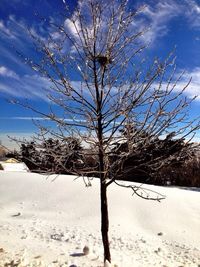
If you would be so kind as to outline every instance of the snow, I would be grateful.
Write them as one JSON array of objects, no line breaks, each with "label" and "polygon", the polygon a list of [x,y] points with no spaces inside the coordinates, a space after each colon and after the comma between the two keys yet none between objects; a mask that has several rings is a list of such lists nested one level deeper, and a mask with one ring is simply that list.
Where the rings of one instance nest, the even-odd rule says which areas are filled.
[{"label": "snow", "polygon": [[[22,172],[28,172],[29,170],[25,163],[21,162],[19,163],[15,163],[5,162],[1,161],[0,164],[1,167],[2,165],[3,171],[12,172],[17,172],[15,171]],[[0,171],[2,171],[1,169]]]},{"label": "snow", "polygon": [[[0,172],[0,266],[2,267],[13,260],[19,267],[32,266],[56,266],[103,267],[103,254],[100,231],[100,217],[99,184],[98,179],[93,179],[91,187],[86,187],[81,177],[75,180],[75,176],[48,176],[36,174],[19,172],[5,172]],[[200,267],[200,233],[199,229],[200,215],[200,191],[196,189],[161,187],[147,185],[143,186],[166,195],[166,199],[160,202],[147,201],[132,195],[131,191],[112,184],[108,189],[110,224],[110,242],[112,259],[112,265],[108,264],[104,266],[130,267],[165,266],[169,267],[190,266]],[[88,248],[88,253],[83,252]]]}]

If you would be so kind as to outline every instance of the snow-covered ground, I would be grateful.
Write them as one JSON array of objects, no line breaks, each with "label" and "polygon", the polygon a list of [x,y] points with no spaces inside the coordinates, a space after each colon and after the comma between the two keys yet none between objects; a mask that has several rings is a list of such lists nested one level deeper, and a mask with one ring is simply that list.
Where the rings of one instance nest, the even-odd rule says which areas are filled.
[{"label": "snow-covered ground", "polygon": [[[54,181],[55,175],[50,177],[28,173],[0,172],[0,267],[7,266],[50,266],[59,266],[98,267],[102,266],[103,255],[100,231],[100,217],[99,186],[98,179],[93,179],[91,187],[85,187],[84,183],[81,178],[74,180],[75,176],[60,176]],[[148,186],[144,186],[166,195],[166,199],[161,202],[162,203],[143,200],[133,195],[131,191],[112,184],[108,189],[110,221],[110,243],[113,262],[112,266],[127,267],[166,266],[170,267],[191,266],[200,267],[200,191],[194,190]],[[84,246],[88,246],[90,250],[88,256],[82,253]]]}]

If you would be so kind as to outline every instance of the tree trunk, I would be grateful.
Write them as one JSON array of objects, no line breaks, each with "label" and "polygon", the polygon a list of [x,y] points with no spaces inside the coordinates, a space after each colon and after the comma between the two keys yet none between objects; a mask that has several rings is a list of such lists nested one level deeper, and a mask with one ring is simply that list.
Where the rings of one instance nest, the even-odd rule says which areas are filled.
[{"label": "tree trunk", "polygon": [[99,136],[98,134],[99,140],[99,164],[100,184],[100,189],[101,209],[101,231],[103,244],[104,250],[104,263],[107,259],[111,264],[111,258],[109,242],[108,236],[109,224],[108,212],[107,195],[106,176],[104,172],[105,167],[104,164],[103,144],[102,139],[102,128],[100,122],[99,125]]},{"label": "tree trunk", "polygon": [[104,182],[103,184],[102,180],[101,183],[101,220],[101,231],[103,244],[104,250],[104,263],[106,260],[109,261],[111,264],[111,259],[109,243],[108,235],[109,225],[108,211],[107,198],[107,189]]},{"label": "tree trunk", "polygon": [[[101,212],[101,229],[102,239],[104,250],[104,263],[107,259],[111,264],[111,259],[109,243],[108,235],[109,225],[108,211],[107,198],[107,191],[105,169],[105,164],[103,140],[103,136],[102,117],[102,95],[99,91],[97,72],[96,60],[94,57],[94,75],[96,94],[96,105],[97,121],[97,125],[98,149],[99,164],[100,186],[100,190]],[[96,46],[94,43],[94,55],[96,55]]]}]

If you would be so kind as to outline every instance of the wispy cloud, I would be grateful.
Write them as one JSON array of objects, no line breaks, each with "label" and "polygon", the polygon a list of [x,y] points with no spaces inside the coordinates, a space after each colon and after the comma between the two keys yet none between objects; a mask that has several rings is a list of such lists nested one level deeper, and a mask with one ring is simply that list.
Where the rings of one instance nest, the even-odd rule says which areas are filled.
[{"label": "wispy cloud", "polygon": [[24,57],[33,55],[33,40],[28,32],[28,28],[36,35],[37,31],[35,30],[34,26],[28,27],[27,23],[20,19],[16,19],[14,15],[10,15],[6,20],[0,20],[0,41],[1,61],[1,65],[3,65],[7,68],[13,68],[18,76],[20,72],[27,73],[31,73],[30,69],[23,61],[21,57],[20,59],[19,53],[24,54]]},{"label": "wispy cloud", "polygon": [[[19,77],[17,75],[17,79],[5,79],[4,82],[0,82],[0,92],[14,97],[33,99],[41,99],[44,101],[49,102],[48,96],[47,98],[48,93],[52,93],[53,87],[51,82],[45,78],[38,75],[26,75]],[[183,89],[190,79],[192,77],[192,81],[186,89],[184,93],[187,97],[192,98],[196,95],[196,101],[200,101],[200,68],[195,68],[194,70],[186,70],[182,78],[178,83],[175,90],[179,91]],[[10,70],[10,71],[0,67],[0,75],[6,75],[10,78],[16,78],[16,74]],[[71,81],[71,85],[78,90],[82,90],[81,89],[83,85],[80,81]],[[17,118],[27,120],[29,119],[26,117]],[[176,76],[177,78],[180,74],[178,72]],[[36,119],[40,120],[43,118],[38,118]]]},{"label": "wispy cloud", "polygon": [[24,98],[33,99],[42,99],[46,101],[48,101],[47,96],[48,92],[50,92],[52,84],[46,79],[45,78],[38,75],[25,75],[13,80],[7,79],[1,82],[0,83],[0,92],[14,97]]},{"label": "wispy cloud", "polygon": [[185,94],[190,98],[196,97],[196,100],[199,101],[200,101],[200,68],[196,68],[190,71],[186,71],[181,82],[179,84],[177,88],[179,88],[181,89],[187,84],[190,79],[191,78],[192,78],[191,82],[188,86],[185,91]]},{"label": "wispy cloud", "polygon": [[[195,0],[185,0],[181,1],[177,0],[167,0],[163,1],[161,0],[155,1],[151,1],[145,0],[147,1],[143,1],[145,7],[138,17],[137,16],[133,24],[133,28],[139,30],[146,28],[148,28],[143,37],[142,36],[142,41],[151,45],[157,44],[157,40],[168,34],[169,30],[169,25],[172,20],[178,17],[183,17],[188,25],[188,26],[192,27],[196,27],[196,28],[200,26],[200,4]],[[67,18],[64,23],[65,29],[69,31],[74,38],[78,37],[77,36],[77,31],[79,32],[80,25],[76,22],[76,26],[72,23],[71,19]],[[75,12],[72,16],[73,20],[75,17]],[[54,35],[58,38],[58,34]]]},{"label": "wispy cloud", "polygon": [[189,25],[191,26],[189,27],[193,27],[197,29],[200,27],[200,3],[195,0],[186,0],[184,1],[186,6],[188,7],[186,8],[185,9],[185,16],[187,17]]},{"label": "wispy cloud", "polygon": [[13,116],[15,117],[0,117],[0,120],[23,120],[21,121],[26,120],[28,121],[33,120],[42,120],[40,121],[45,120],[49,120],[49,118],[41,117],[33,117],[35,116],[27,117],[29,116],[23,117],[19,116],[17,117]]},{"label": "wispy cloud", "polygon": [[[149,29],[142,40],[148,43],[150,42],[153,44],[157,39],[167,34],[168,30],[169,22],[176,17],[181,16],[186,18],[188,23],[192,27],[200,27],[200,5],[197,0],[185,0],[181,1],[177,0],[160,0],[156,1],[143,1],[146,2],[146,7],[143,11],[141,15],[138,19],[136,18],[134,26],[138,28],[142,28],[148,25]],[[11,15],[6,21],[0,20],[0,32],[2,32],[6,38],[14,38],[18,44],[23,45],[25,40],[28,44],[30,41],[30,37],[27,33],[27,27],[37,36],[45,40],[43,35],[47,34],[47,31],[43,29],[39,32],[39,26],[36,30],[36,24],[28,27],[25,21],[21,20],[17,20],[15,16]],[[80,25],[76,22],[76,28],[70,19],[66,17],[64,24],[65,29],[69,31],[74,37],[77,36],[77,31],[79,31]],[[58,39],[62,36],[59,31],[54,31],[50,26],[48,29],[53,39]],[[74,18],[75,14],[76,13],[72,14],[72,18]]]},{"label": "wispy cloud", "polygon": [[0,66],[0,76],[12,78],[17,79],[19,79],[19,76],[13,71],[4,66]]},{"label": "wispy cloud", "polygon": [[8,39],[15,39],[15,42],[20,43],[24,41],[26,39],[27,42],[29,38],[29,37],[26,32],[28,27],[24,21],[22,20],[17,20],[14,15],[9,15],[9,16],[5,21],[1,20],[0,21],[0,37],[2,37]]},{"label": "wispy cloud", "polygon": [[[57,91],[54,91],[54,86],[52,82],[45,78],[37,74],[33,74],[35,75],[25,75],[18,77],[17,75],[17,79],[4,79],[4,80],[0,82],[0,93],[5,95],[5,93],[8,97],[10,96],[18,98],[37,99],[41,99],[44,101],[48,102],[50,101],[48,97],[49,94],[53,94]],[[75,89],[79,91],[83,89],[82,87],[82,83],[79,81],[71,81],[71,87],[72,85]],[[14,74],[11,70],[10,76],[14,76],[15,78],[15,72]],[[0,74],[1,76],[1,68],[0,70]],[[3,70],[2,72],[4,72],[4,68]],[[4,75],[8,75],[8,72],[7,74]]]},{"label": "wispy cloud", "polygon": [[[17,116],[19,117],[0,117],[0,120],[15,120],[30,121],[34,120],[35,121],[50,121],[48,120],[52,121],[53,120],[47,117],[37,117],[33,116],[29,117],[28,116],[24,117]],[[66,118],[64,119],[60,117],[61,118],[57,118],[66,122],[73,122],[86,123],[87,121],[88,120],[79,119],[73,118],[75,119]]]},{"label": "wispy cloud", "polygon": [[11,32],[9,28],[5,25],[4,21],[0,20],[0,32],[5,35],[7,36],[5,37],[14,38],[14,36]]},{"label": "wispy cloud", "polygon": [[[195,27],[200,26],[200,5],[194,0],[185,0],[181,1],[175,0],[167,0],[163,1],[160,0],[151,2],[154,4],[146,4],[146,7],[141,15],[136,19],[134,27],[139,29],[147,24],[150,28],[143,38],[144,42],[155,44],[157,39],[160,38],[168,33],[169,22],[178,16],[184,16],[191,27]],[[36,74],[32,74],[31,70],[26,70],[29,68],[25,67],[27,74],[20,75],[14,71],[3,65],[4,66],[0,66],[0,76],[9,78],[0,82],[0,92],[3,93],[18,97],[35,98],[39,98],[47,100],[46,95],[52,84],[46,79]],[[1,42],[15,39],[16,45],[20,48],[25,50],[25,53],[30,52],[31,46],[31,39],[26,30],[27,28],[26,22],[22,20],[18,20],[11,14],[7,20],[7,21],[0,20],[0,49],[3,55],[12,62],[19,63],[20,70],[25,66],[19,60],[11,48],[5,48],[5,42],[3,46]],[[186,82],[192,75],[193,80],[186,90],[187,95],[191,97],[194,95],[199,95],[200,81],[200,69],[196,68],[196,69],[186,72],[184,78]],[[76,36],[76,32],[74,26],[70,20],[66,19],[64,25],[70,31],[72,35]],[[54,40],[59,40],[61,33],[54,31],[50,27],[49,30]],[[31,29],[34,35],[44,38],[33,25]],[[72,84],[80,87],[80,82],[73,82]],[[44,35],[48,33],[44,31]],[[78,23],[76,27],[79,27]],[[199,100],[199,96],[197,100]]]},{"label": "wispy cloud", "polygon": [[155,3],[157,4],[151,5],[147,4],[138,20],[136,19],[134,27],[144,28],[147,27],[148,31],[144,34],[143,39],[144,42],[150,44],[148,43],[154,44],[155,40],[158,38],[165,36],[168,32],[168,23],[174,18],[180,15],[182,11],[182,8],[174,1],[169,0],[167,1],[159,1]]},{"label": "wispy cloud", "polygon": [[185,0],[181,1],[177,0],[167,0],[163,1],[160,0],[156,1],[143,1],[146,2],[146,6],[141,14],[138,19],[136,18],[135,24],[132,26],[139,28],[139,29],[147,27],[148,30],[143,37],[144,42],[152,45],[157,44],[158,39],[166,35],[169,31],[169,25],[172,20],[178,17],[184,18],[186,23],[188,27],[195,28],[199,31],[200,23],[200,3],[196,0]]}]

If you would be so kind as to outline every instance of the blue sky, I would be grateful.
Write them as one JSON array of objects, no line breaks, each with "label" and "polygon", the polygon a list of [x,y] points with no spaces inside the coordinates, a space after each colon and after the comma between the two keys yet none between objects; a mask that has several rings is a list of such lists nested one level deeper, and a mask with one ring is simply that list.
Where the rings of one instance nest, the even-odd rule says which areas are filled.
[{"label": "blue sky", "polygon": [[[43,89],[48,87],[49,83],[26,65],[22,62],[16,52],[16,48],[25,54],[34,57],[31,41],[25,29],[30,28],[37,36],[45,35],[49,29],[45,23],[41,24],[36,13],[43,17],[53,19],[57,18],[59,13],[64,12],[64,5],[62,0],[14,0],[10,1],[4,0],[0,0],[0,103],[0,139],[6,145],[8,145],[6,136],[9,135],[25,137],[33,133],[36,129],[30,118],[39,116],[32,112],[24,109],[16,105],[9,104],[7,100],[12,98],[29,99],[35,106],[45,110],[48,106],[48,101],[46,101],[45,92]],[[148,25],[149,29],[143,39],[144,43],[148,43],[149,45],[145,53],[150,59],[155,56],[164,57],[176,46],[177,64],[177,74],[184,70],[186,71],[182,82],[187,81],[192,77],[192,81],[185,94],[190,98],[197,94],[197,98],[191,107],[191,117],[195,117],[199,115],[200,105],[200,0],[165,0],[139,1],[129,0],[130,5],[137,7],[143,4],[147,4],[142,14],[135,23],[138,28]],[[69,12],[73,12],[76,2],[75,0],[65,1],[69,6]],[[74,76],[74,81],[78,78]]]}]

